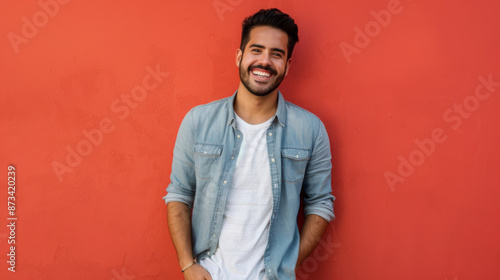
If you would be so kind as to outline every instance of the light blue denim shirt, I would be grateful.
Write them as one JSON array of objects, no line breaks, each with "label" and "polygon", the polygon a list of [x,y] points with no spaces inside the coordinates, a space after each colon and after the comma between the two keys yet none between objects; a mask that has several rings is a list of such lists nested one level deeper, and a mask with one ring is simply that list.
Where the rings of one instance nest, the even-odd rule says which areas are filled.
[{"label": "light blue denim shirt", "polygon": [[[278,91],[278,105],[276,114],[266,133],[272,185],[273,203],[268,241],[264,257],[264,264],[269,280],[280,279],[295,279],[295,267],[298,256],[300,238],[297,223],[301,191],[303,191],[304,215],[314,214],[320,216],[329,222],[334,219],[333,205],[334,197],[331,193],[331,157],[329,141],[325,127],[317,116],[283,99],[282,94]],[[233,96],[193,108],[185,117],[180,126],[174,149],[171,178],[164,201],[168,203],[174,201],[182,202],[192,207],[192,232],[193,254],[199,259],[213,255],[216,251],[221,230],[224,210],[243,136],[237,127],[233,107],[233,102],[237,93]]]}]

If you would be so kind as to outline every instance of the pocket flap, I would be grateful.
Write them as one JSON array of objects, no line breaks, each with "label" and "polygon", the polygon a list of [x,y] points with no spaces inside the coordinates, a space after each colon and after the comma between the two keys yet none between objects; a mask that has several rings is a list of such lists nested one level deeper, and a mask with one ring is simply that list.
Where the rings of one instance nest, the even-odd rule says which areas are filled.
[{"label": "pocket flap", "polygon": [[194,152],[197,154],[205,156],[220,156],[222,152],[222,145],[208,144],[195,144],[194,148]]},{"label": "pocket flap", "polygon": [[310,152],[308,149],[292,148],[283,148],[282,151],[282,156],[288,158],[296,160],[306,160],[310,158]]}]

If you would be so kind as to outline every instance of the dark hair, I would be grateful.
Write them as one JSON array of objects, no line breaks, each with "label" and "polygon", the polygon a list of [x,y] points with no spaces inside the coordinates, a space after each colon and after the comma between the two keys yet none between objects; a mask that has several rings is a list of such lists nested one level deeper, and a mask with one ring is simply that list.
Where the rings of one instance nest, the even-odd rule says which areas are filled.
[{"label": "dark hair", "polygon": [[287,33],[288,37],[288,58],[290,58],[292,54],[295,44],[299,41],[298,34],[298,28],[293,18],[292,18],[287,14],[283,13],[278,9],[274,8],[272,9],[262,9],[253,15],[246,18],[242,23],[242,33],[240,49],[243,51],[250,39],[250,32],[254,27],[261,26],[268,26],[272,27],[277,28]]}]

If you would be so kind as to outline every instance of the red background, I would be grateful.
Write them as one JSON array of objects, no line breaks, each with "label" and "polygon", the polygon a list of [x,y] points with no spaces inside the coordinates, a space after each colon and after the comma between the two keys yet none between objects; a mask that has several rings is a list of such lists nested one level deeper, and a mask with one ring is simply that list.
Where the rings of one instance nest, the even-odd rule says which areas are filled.
[{"label": "red background", "polygon": [[[333,174],[336,220],[329,225],[320,248],[304,263],[299,279],[425,279],[448,280],[476,279],[487,280],[500,279],[499,158],[500,87],[496,86],[488,97],[479,100],[473,96],[480,76],[500,82],[500,2],[492,0],[478,1],[401,1],[395,14],[381,27],[370,12],[378,12],[396,3],[392,0],[360,1],[256,1],[234,0],[207,1],[70,1],[65,4],[43,0],[52,3],[53,16],[43,17],[43,9],[37,1],[2,1],[0,12],[0,113],[2,188],[0,192],[1,217],[7,224],[7,165],[14,164],[16,168],[16,273],[7,271],[8,233],[6,226],[0,226],[0,279],[182,279],[166,221],[166,207],[162,199],[169,180],[173,146],[178,127],[185,113],[193,106],[228,96],[238,87],[238,77],[234,56],[240,40],[241,20],[261,8],[277,7],[292,15],[298,23],[300,40],[296,47],[290,72],[281,87],[285,98],[317,114],[325,123],[331,139],[334,165]],[[124,116],[112,109],[112,104],[144,82],[148,66],[169,74]],[[53,164],[67,165],[67,147],[75,149],[87,141],[82,131],[94,131],[103,119],[109,119],[114,129],[103,136],[71,170],[57,176]],[[467,114],[449,113],[453,121],[444,118],[443,114],[466,101]],[[356,53],[344,56],[341,46],[343,42],[358,48]],[[435,129],[442,129],[441,143],[428,144]],[[36,30],[23,34],[24,16],[30,23],[37,22]],[[356,27],[372,35],[363,43]],[[427,154],[420,150],[415,140],[427,143]],[[386,181],[387,171],[398,177],[399,181]],[[25,40],[12,42],[13,33]],[[484,86],[479,93],[489,93]]]}]

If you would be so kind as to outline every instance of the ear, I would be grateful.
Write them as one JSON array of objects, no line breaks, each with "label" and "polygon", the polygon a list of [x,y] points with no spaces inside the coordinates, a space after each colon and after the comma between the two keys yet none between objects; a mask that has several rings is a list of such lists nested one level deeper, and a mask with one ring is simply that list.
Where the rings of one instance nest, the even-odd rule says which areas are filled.
[{"label": "ear", "polygon": [[291,57],[286,63],[285,77],[286,76],[287,76],[289,70],[292,62]]},{"label": "ear", "polygon": [[242,53],[241,49],[237,49],[236,52],[236,65],[239,69],[241,58],[243,53]]}]

